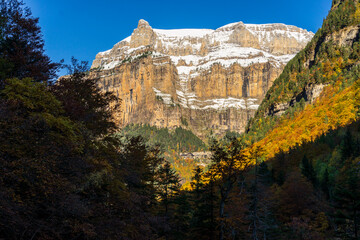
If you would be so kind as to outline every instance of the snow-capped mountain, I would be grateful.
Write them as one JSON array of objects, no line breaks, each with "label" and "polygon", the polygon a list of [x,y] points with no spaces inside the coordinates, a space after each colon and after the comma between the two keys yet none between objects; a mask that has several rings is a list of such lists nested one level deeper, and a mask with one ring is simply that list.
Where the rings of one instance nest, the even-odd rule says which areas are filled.
[{"label": "snow-capped mountain", "polygon": [[123,108],[121,120],[123,124],[144,122],[170,128],[184,124],[198,132],[202,130],[211,128],[220,133],[228,130],[243,131],[247,121],[256,109],[275,79],[281,72],[283,68],[313,37],[312,33],[294,26],[289,26],[282,24],[245,24],[241,22],[226,25],[215,30],[207,29],[188,29],[166,30],[154,29],[144,20],[140,20],[138,26],[129,37],[116,44],[112,49],[98,54],[92,65],[92,74],[101,79],[99,83],[105,90],[114,91],[123,101]]}]

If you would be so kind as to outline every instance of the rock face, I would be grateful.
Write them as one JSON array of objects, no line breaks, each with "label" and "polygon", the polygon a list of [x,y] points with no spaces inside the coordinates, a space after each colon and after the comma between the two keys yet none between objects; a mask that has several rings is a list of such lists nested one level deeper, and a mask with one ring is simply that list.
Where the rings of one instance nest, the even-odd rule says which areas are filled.
[{"label": "rock face", "polygon": [[232,131],[243,132],[249,118],[252,117],[258,106],[275,79],[279,76],[287,62],[311,40],[313,33],[296,27],[282,24],[266,24],[262,25],[246,24],[240,22],[226,25],[215,30],[205,29],[190,29],[166,30],[152,29],[148,22],[140,20],[138,26],[129,37],[116,44],[112,49],[98,54],[93,62],[91,75],[99,78],[99,85],[106,91],[113,91],[122,101],[121,124],[125,125],[129,123],[149,123],[157,126],[172,128],[178,126],[188,127],[200,136],[204,136],[210,128],[214,133],[221,134],[228,130]]},{"label": "rock face", "polygon": [[353,43],[359,40],[358,38],[360,29],[360,26],[351,26],[344,28],[337,32],[326,37],[325,42],[327,42],[331,40],[336,45],[344,47],[350,47],[354,44]]}]

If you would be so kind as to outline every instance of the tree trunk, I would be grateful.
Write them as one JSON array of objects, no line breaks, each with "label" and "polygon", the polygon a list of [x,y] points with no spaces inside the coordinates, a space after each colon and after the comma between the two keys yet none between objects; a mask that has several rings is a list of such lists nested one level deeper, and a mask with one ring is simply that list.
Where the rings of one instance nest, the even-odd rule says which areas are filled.
[{"label": "tree trunk", "polygon": [[221,198],[220,207],[220,231],[219,240],[223,240],[224,238],[224,229],[225,225],[224,220],[224,212],[225,200],[222,196]]}]

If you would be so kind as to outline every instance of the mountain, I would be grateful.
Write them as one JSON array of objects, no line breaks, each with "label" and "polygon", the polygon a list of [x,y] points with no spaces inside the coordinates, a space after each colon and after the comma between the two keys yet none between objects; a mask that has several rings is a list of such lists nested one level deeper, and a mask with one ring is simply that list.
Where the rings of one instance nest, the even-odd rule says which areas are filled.
[{"label": "mountain", "polygon": [[282,24],[268,24],[258,25],[239,22],[226,25],[215,30],[207,29],[189,29],[167,30],[154,29],[144,20],[140,20],[137,27],[129,37],[121,41],[108,51],[97,54],[91,68],[91,76],[99,79],[100,86],[107,91],[113,91],[122,101],[122,111],[118,120],[124,125],[131,123],[147,123],[160,127],[174,128],[180,126],[186,127],[192,130],[199,136],[205,136],[210,128],[215,134],[222,134],[228,131],[244,132],[248,120],[252,117],[274,80],[279,76],[287,62],[291,60],[313,37],[313,33],[296,27]]},{"label": "mountain", "polygon": [[[300,129],[292,129],[300,135],[307,131],[307,141],[314,139],[322,133],[326,133],[329,129],[333,129],[347,124],[356,117],[356,101],[353,103],[354,97],[357,93],[357,88],[353,83],[359,78],[360,38],[360,10],[358,1],[335,0],[330,11],[322,26],[308,45],[291,60],[269,90],[254,117],[249,123],[247,129],[248,137],[255,141],[260,140],[285,126],[286,121],[292,126],[297,123],[293,119],[303,114],[303,124],[298,125]],[[297,144],[302,144],[303,138],[294,138],[291,145],[288,140],[285,148],[279,147],[273,154],[280,150],[286,150]],[[340,115],[350,108],[354,108],[350,111],[355,116],[347,117]],[[313,131],[313,127],[323,125],[318,131]],[[311,114],[316,108],[319,112],[316,116]],[[316,125],[306,127],[307,123],[312,122]],[[289,132],[283,135],[285,139],[289,137]],[[322,119],[314,120],[321,115]],[[276,136],[281,137],[277,132]]]}]

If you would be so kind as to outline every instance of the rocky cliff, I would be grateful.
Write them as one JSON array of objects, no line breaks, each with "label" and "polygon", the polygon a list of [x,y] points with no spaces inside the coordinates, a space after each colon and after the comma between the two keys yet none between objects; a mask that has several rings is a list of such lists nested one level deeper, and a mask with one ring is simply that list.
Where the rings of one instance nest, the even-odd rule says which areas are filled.
[{"label": "rocky cliff", "polygon": [[138,26],[129,37],[116,44],[112,49],[98,54],[93,62],[91,74],[99,79],[100,86],[107,91],[113,91],[122,101],[121,124],[125,125],[129,123],[148,123],[158,126],[171,128],[182,125],[191,129],[201,137],[210,129],[219,134],[229,131],[243,132],[250,117],[254,114],[265,94],[282,71],[287,62],[291,60],[313,37],[313,33],[296,27],[282,24],[266,24],[262,25],[246,24],[240,22],[226,25],[215,30],[205,29],[191,29],[165,30],[153,29],[145,20],[140,20]]}]

